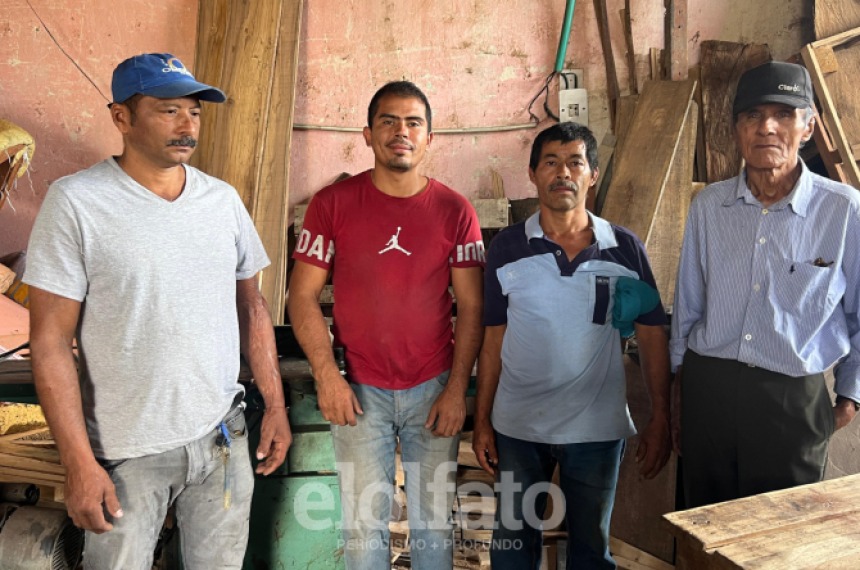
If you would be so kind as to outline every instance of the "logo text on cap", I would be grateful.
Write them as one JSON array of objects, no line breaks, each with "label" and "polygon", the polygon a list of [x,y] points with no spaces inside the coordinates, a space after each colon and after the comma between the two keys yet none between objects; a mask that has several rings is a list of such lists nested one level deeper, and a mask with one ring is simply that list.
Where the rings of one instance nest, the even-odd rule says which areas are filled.
[{"label": "logo text on cap", "polygon": [[175,72],[180,73],[184,75],[191,76],[191,73],[187,70],[179,59],[175,58],[172,58],[164,62],[167,67],[163,68],[162,71],[164,73],[168,73]]},{"label": "logo text on cap", "polygon": [[791,91],[796,92],[800,91],[800,87],[796,84],[792,86],[783,84],[779,84],[781,85],[778,85],[778,89],[784,91]]}]

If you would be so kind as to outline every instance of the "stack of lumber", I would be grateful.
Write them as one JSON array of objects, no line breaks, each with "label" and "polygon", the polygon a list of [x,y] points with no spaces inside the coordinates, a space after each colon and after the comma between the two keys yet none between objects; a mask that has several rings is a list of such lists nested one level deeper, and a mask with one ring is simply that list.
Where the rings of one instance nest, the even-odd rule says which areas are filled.
[{"label": "stack of lumber", "polygon": [[[62,502],[64,495],[65,469],[60,463],[59,453],[52,447],[54,442],[46,440],[26,440],[25,436],[37,435],[33,431],[9,436],[0,436],[0,483],[25,483],[39,485],[42,497],[49,501]],[[38,433],[47,432],[47,428],[42,428]]]}]

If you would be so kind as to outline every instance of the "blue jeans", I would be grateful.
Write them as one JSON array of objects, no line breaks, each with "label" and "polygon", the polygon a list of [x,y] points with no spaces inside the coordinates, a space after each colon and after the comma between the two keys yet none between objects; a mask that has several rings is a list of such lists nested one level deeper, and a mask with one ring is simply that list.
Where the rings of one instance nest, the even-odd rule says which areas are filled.
[{"label": "blue jeans", "polygon": [[560,471],[561,505],[555,502],[558,492],[554,497],[554,516],[561,510],[568,530],[567,569],[615,569],[616,565],[609,553],[609,527],[621,459],[626,440],[555,445],[524,441],[496,433],[496,443],[499,460],[498,470],[496,523],[491,550],[491,563],[493,570],[539,570],[541,561],[542,545],[541,525],[547,502],[547,487],[557,463]]},{"label": "blue jeans", "polygon": [[231,506],[226,510],[224,506],[224,465],[216,444],[219,428],[184,446],[163,453],[124,460],[102,462],[113,482],[124,513],[123,517],[112,520],[114,529],[104,534],[87,533],[83,566],[85,570],[149,570],[153,563],[153,552],[169,506],[175,503],[184,570],[241,569],[248,538],[250,507],[254,481],[248,450],[247,431],[242,407],[236,406],[223,420],[233,437],[228,465],[230,472]]},{"label": "blue jeans", "polygon": [[387,390],[359,384],[351,384],[364,412],[357,420],[357,426],[332,426],[343,508],[342,532],[345,564],[348,570],[380,570],[390,567],[389,532],[388,528],[395,478],[395,450],[399,438],[404,469],[408,516],[410,526],[412,567],[418,570],[447,570],[453,567],[452,521],[451,513],[455,489],[456,461],[459,437],[447,438],[438,437],[424,427],[430,408],[445,387],[448,377],[446,373],[407,390]]}]

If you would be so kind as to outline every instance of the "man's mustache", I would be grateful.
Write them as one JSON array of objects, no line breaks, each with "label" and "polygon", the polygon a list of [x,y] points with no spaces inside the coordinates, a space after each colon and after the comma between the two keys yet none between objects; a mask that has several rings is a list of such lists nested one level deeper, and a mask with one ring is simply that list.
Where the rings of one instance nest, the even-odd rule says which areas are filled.
[{"label": "man's mustache", "polygon": [[179,139],[170,140],[168,143],[168,146],[182,146],[186,147],[195,148],[197,144],[197,140],[190,136],[185,136]]},{"label": "man's mustache", "polygon": [[578,191],[578,187],[575,183],[571,182],[563,181],[555,181],[550,187],[550,191],[556,188],[563,187],[572,191],[576,192]]}]

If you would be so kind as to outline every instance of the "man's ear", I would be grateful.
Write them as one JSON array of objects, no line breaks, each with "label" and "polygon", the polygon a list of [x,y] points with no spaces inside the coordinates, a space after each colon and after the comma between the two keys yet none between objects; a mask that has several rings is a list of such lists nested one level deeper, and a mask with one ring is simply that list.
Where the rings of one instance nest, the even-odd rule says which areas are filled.
[{"label": "man's ear", "polygon": [[366,146],[370,147],[371,145],[371,131],[370,127],[366,126],[363,129],[363,136],[365,140],[366,144]]},{"label": "man's ear", "polygon": [[816,123],[816,119],[817,115],[813,115],[809,120],[807,124],[801,139],[803,143],[807,143],[813,136]]},{"label": "man's ear", "polygon": [[110,108],[111,117],[114,124],[121,133],[126,133],[131,127],[131,109],[126,105],[119,103],[113,103]]}]

